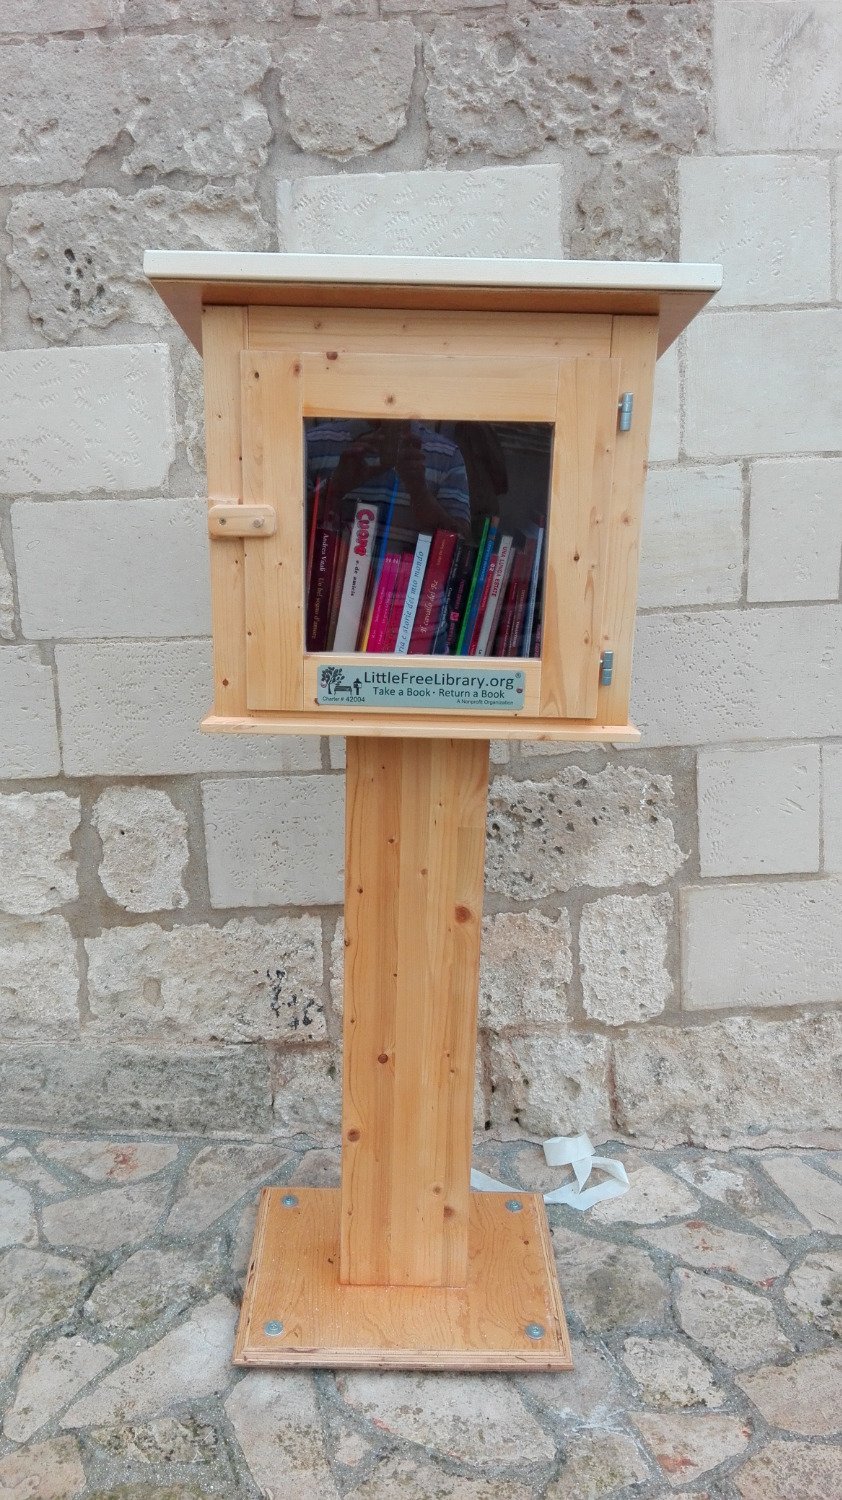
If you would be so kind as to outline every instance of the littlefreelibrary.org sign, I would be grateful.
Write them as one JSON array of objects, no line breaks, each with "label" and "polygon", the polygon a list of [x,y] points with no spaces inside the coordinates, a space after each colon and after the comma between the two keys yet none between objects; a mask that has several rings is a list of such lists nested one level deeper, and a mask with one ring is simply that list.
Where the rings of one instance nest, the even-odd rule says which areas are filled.
[{"label": "littlefreelibrary.org sign", "polygon": [[400,668],[336,667],[327,665],[319,669],[316,701],[321,705],[339,707],[377,707],[383,709],[448,709],[452,710],[475,709],[490,711],[523,711],[525,683],[523,671],[448,667],[436,668]]}]

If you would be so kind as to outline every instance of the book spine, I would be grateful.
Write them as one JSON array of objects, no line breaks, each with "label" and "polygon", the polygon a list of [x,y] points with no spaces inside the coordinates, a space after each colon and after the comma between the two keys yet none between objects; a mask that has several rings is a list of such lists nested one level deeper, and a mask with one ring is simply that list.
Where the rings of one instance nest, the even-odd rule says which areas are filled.
[{"label": "book spine", "polygon": [[457,538],[453,551],[447,577],[444,586],[431,648],[432,654],[447,654],[447,637],[450,606],[455,586],[463,566],[466,549],[466,543]]},{"label": "book spine", "polygon": [[317,532],[314,560],[314,575],[309,596],[308,641],[310,650],[316,651],[325,650],[329,621],[330,596],[339,538],[336,531],[323,528]]},{"label": "book spine", "polygon": [[398,572],[388,624],[382,647],[383,652],[394,652],[406,597],[413,561],[413,553],[405,552],[400,555]]},{"label": "book spine", "polygon": [[387,554],[383,562],[372,613],[371,624],[366,649],[369,653],[381,651],[393,600],[399,564],[399,554]]},{"label": "book spine", "polygon": [[533,560],[521,649],[521,654],[525,657],[529,657],[533,631],[544,534],[544,528],[539,528],[537,534],[535,552]]},{"label": "book spine", "polygon": [[417,540],[401,619],[395,646],[396,654],[407,654],[413,626],[432,540],[431,533],[420,533]]},{"label": "book spine", "polygon": [[333,650],[352,653],[356,648],[375,544],[378,514],[378,507],[364,502],[357,502],[351,533],[347,565],[345,569]]},{"label": "book spine", "polygon": [[441,601],[457,539],[456,534],[447,530],[437,530],[434,535],[428,566],[425,573],[409,647],[410,654],[430,654],[441,608]]},{"label": "book spine", "polygon": [[467,597],[461,619],[456,648],[456,654],[464,654],[465,648],[465,639],[468,629],[470,615],[485,554],[485,550],[490,524],[487,515],[484,520],[473,571],[471,577]]},{"label": "book spine", "polygon": [[367,614],[363,627],[359,647],[360,651],[366,651],[368,647],[368,640],[373,616],[372,611],[378,588],[381,574],[387,553],[388,544],[396,498],[399,486],[399,476],[395,473],[379,545],[375,572],[371,608]]},{"label": "book spine", "polygon": [[522,567],[522,550],[513,547],[512,556],[512,565],[494,640],[494,655],[501,656],[507,654],[507,647],[511,633],[519,579]]},{"label": "book spine", "polygon": [[448,603],[446,653],[451,654],[456,652],[458,639],[476,559],[474,547],[466,543],[462,564],[455,581]]},{"label": "book spine", "polygon": [[487,603],[481,617],[482,622],[476,649],[476,655],[485,655],[489,654],[495,636],[512,565],[513,536],[504,534],[501,539],[496,561],[493,579],[489,590]]},{"label": "book spine", "polygon": [[476,610],[468,654],[473,655],[477,654],[482,625],[498,565],[498,555],[493,553],[489,560],[477,610]]},{"label": "book spine", "polygon": [[484,548],[482,548],[475,579],[476,586],[473,591],[473,597],[469,602],[460,643],[460,654],[470,654],[470,649],[473,639],[476,621],[496,539],[498,521],[495,517],[489,524]]},{"label": "book spine", "polygon": [[349,551],[350,535],[350,527],[344,527],[339,538],[331,595],[328,632],[326,643],[326,650],[336,650],[334,643],[344,579],[346,572]]}]

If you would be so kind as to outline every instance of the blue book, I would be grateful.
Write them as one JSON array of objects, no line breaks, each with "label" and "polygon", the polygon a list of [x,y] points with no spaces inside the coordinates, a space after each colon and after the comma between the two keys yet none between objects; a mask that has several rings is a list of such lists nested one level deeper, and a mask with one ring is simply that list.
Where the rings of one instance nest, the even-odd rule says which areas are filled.
[{"label": "blue book", "polygon": [[470,654],[470,646],[487,574],[499,526],[499,518],[494,517],[489,526],[477,571],[473,590],[460,639],[459,654]]}]

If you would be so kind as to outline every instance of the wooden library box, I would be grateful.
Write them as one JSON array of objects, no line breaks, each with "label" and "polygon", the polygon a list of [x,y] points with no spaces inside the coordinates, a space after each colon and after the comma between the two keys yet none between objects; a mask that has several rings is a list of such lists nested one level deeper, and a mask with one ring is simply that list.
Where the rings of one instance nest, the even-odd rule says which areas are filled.
[{"label": "wooden library box", "polygon": [[214,732],[347,735],[343,1157],[341,1188],[264,1192],[236,1353],[239,1363],[508,1369],[569,1368],[569,1347],[540,1195],[518,1193],[515,1213],[501,1195],[469,1192],[471,1125],[489,740],[634,741],[629,705],[642,510],[655,363],[721,284],[718,266],[149,251],[144,271],[204,359],[215,701],[202,727]]}]

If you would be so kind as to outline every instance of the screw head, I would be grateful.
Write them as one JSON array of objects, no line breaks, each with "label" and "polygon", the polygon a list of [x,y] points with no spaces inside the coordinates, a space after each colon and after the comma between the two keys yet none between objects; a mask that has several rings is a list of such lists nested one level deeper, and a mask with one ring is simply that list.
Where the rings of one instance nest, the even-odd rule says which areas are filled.
[{"label": "screw head", "polygon": [[505,1206],[508,1211],[513,1213],[521,1211],[523,1206],[520,1200],[514,1199],[510,1199],[506,1201]]},{"label": "screw head", "polygon": [[264,1326],[264,1334],[268,1336],[278,1336],[283,1334],[284,1328],[282,1321],[273,1319],[266,1322]]},{"label": "screw head", "polygon": [[293,1207],[297,1206],[298,1202],[297,1196],[291,1193],[286,1193],[281,1200],[282,1206],[287,1207]]},{"label": "screw head", "polygon": [[533,1340],[539,1340],[544,1336],[545,1332],[544,1326],[538,1323],[530,1323],[525,1326],[524,1331],[527,1337]]},{"label": "screw head", "polygon": [[260,518],[255,518],[252,523],[254,529],[262,529],[264,525],[264,521]]}]

